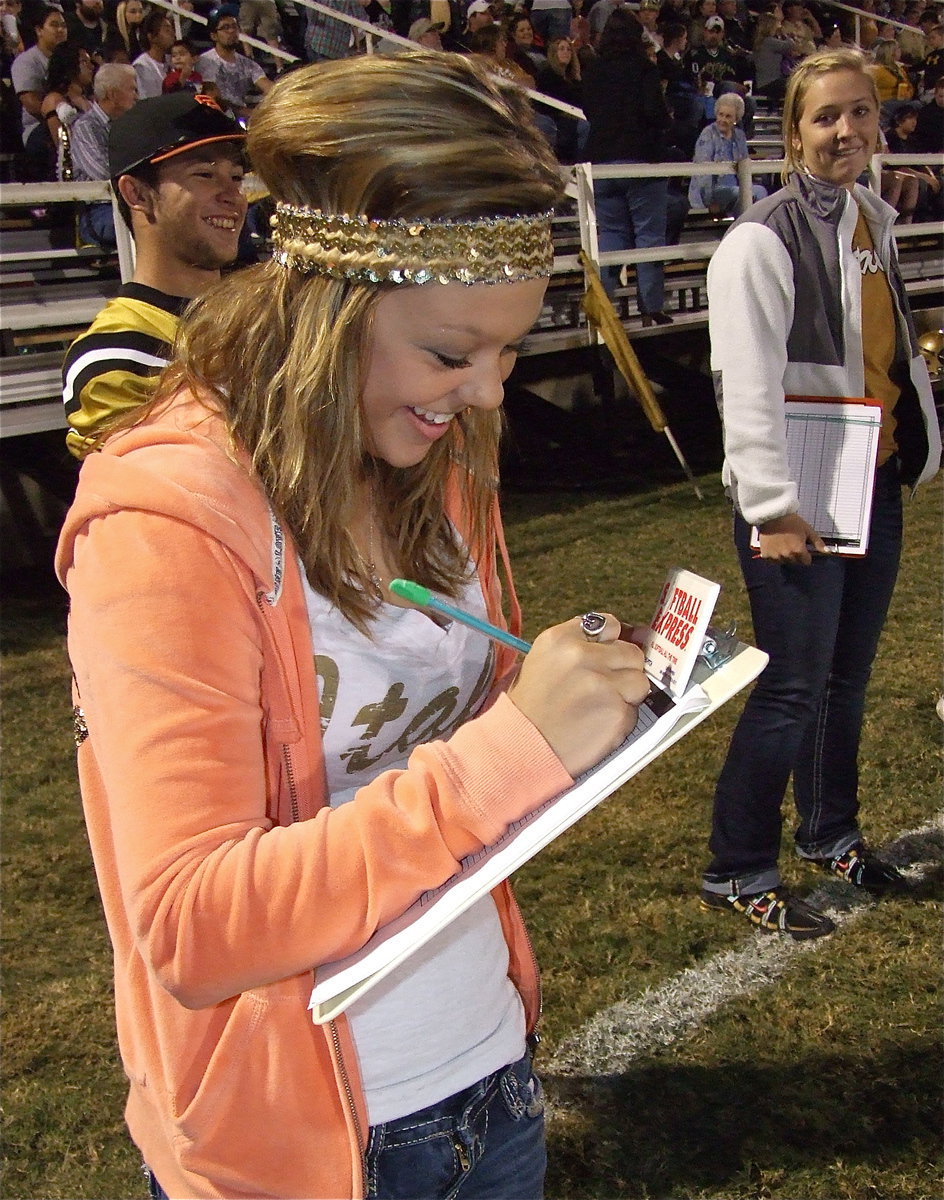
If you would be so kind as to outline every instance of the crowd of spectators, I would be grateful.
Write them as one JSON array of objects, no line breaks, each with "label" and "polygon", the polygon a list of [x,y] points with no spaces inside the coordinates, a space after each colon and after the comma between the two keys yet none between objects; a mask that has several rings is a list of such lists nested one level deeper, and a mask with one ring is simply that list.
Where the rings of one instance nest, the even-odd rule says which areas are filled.
[{"label": "crowd of spectators", "polygon": [[[668,161],[701,161],[709,144],[715,152],[751,138],[756,105],[777,106],[791,71],[809,52],[822,47],[857,46],[869,55],[883,106],[883,128],[906,152],[942,149],[944,120],[934,89],[944,74],[944,6],[937,0],[862,0],[860,17],[803,0],[504,0],[322,0],[326,7],[427,47],[481,55],[501,74],[577,109],[584,106],[586,78],[598,58],[606,23],[618,10],[638,24],[645,57],[656,66],[669,117],[660,139]],[[244,124],[287,60],[241,41],[248,34],[296,56],[300,63],[351,56],[365,51],[364,30],[288,0],[237,0],[213,7],[214,0],[182,0],[180,6],[208,19],[175,21],[166,9],[137,0],[0,0],[3,16],[3,159],[7,178],[42,180],[69,175],[68,143],[73,122],[94,104],[93,75],[105,63],[130,63],[134,68],[139,99],[179,89],[206,93]],[[538,121],[564,164],[586,155],[588,122],[537,102]],[[736,133],[726,138],[716,118],[716,105],[725,95],[738,97]],[[634,89],[628,82],[624,92],[610,97],[616,123],[624,107],[630,121]],[[918,210],[939,211],[938,189],[918,187]],[[882,185],[887,194],[915,189],[889,171]],[[391,39],[380,43],[380,52],[400,52],[403,46]],[[915,126],[904,139],[896,129],[899,116]],[[724,212],[733,216],[738,204],[726,195]]]}]

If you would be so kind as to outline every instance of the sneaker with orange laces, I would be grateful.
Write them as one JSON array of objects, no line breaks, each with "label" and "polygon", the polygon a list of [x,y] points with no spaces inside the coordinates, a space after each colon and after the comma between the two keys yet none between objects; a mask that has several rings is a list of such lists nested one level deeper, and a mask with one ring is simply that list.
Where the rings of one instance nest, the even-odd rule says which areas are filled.
[{"label": "sneaker with orange laces", "polygon": [[797,940],[819,937],[832,933],[836,927],[831,919],[795,896],[784,885],[763,892],[750,894],[725,894],[702,890],[699,907],[706,911],[729,911],[742,915],[763,932],[787,934]]}]

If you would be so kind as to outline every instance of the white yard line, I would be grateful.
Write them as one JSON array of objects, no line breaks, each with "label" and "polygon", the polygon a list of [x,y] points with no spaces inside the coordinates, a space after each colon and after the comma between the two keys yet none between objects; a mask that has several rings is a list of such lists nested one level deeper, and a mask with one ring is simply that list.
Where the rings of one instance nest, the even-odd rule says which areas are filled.
[{"label": "white yard line", "polygon": [[[541,1063],[542,1072],[548,1076],[617,1074],[623,1071],[641,1054],[671,1045],[734,998],[761,990],[787,971],[800,955],[834,948],[833,937],[841,936],[841,929],[875,906],[876,900],[839,880],[829,880],[807,898],[814,907],[828,912],[840,928],[834,936],[798,942],[788,936],[757,932],[744,947],[719,954],[698,966],[684,970],[657,989],[648,989],[633,1000],[621,1001],[600,1012],[561,1045],[550,1060]],[[944,812],[925,825],[903,834],[883,850],[883,855],[916,882],[944,857]]]}]

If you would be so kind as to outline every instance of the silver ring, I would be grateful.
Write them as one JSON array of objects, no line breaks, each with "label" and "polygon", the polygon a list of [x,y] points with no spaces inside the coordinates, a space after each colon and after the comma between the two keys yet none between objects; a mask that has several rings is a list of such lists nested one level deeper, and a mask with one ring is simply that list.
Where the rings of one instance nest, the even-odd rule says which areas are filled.
[{"label": "silver ring", "polygon": [[592,611],[584,614],[580,619],[580,624],[581,630],[586,639],[590,641],[596,641],[604,630],[606,625],[606,616],[597,612]]}]

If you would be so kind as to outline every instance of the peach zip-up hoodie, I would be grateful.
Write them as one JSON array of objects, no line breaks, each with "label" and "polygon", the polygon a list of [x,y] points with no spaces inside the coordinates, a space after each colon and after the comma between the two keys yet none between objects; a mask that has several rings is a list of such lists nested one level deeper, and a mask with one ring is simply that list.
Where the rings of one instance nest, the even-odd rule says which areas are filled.
[{"label": "peach zip-up hoodie", "polygon": [[[185,394],[169,402],[86,460],[58,550],[58,574],[70,593],[69,650],[87,735],[77,751],[82,800],[114,954],[118,1038],[130,1089],[126,1115],[131,1135],[170,1197],[361,1197],[367,1127],[355,1052],[345,1018],[317,1027],[306,1010],[316,968],[352,952],[423,893],[452,876],[462,858],[499,837],[507,825],[571,784],[571,778],[535,728],[500,690],[489,707],[448,739],[416,748],[405,770],[384,772],[347,805],[331,811],[326,794],[312,640],[296,555],[242,454],[230,449],[221,418]],[[530,1029],[538,1018],[539,988],[533,955],[508,886],[494,893]],[[493,621],[502,622],[495,555],[478,565]],[[499,676],[511,667],[511,652],[499,656]]]}]

